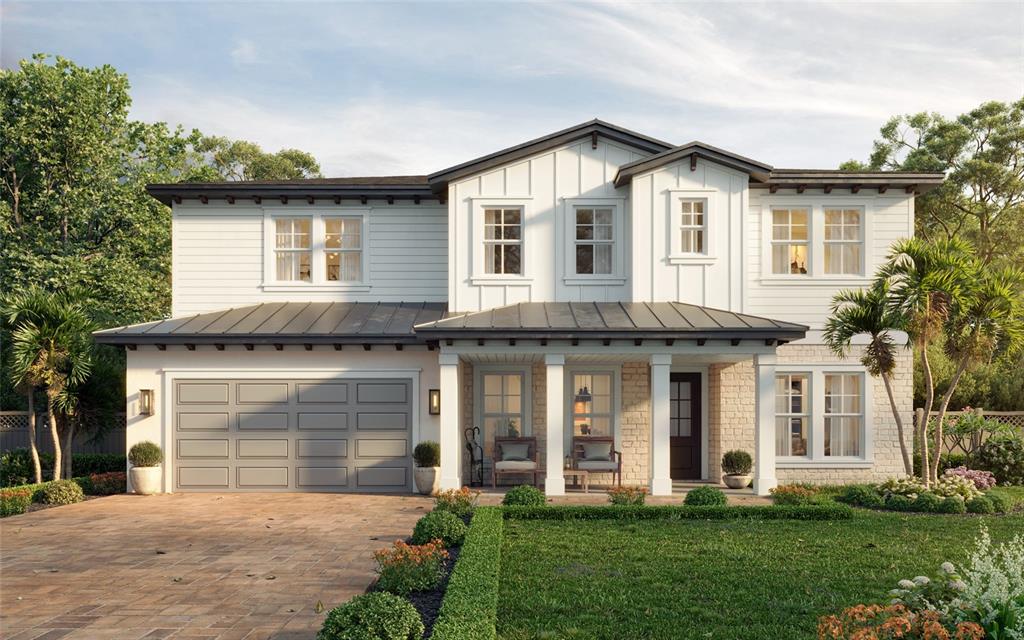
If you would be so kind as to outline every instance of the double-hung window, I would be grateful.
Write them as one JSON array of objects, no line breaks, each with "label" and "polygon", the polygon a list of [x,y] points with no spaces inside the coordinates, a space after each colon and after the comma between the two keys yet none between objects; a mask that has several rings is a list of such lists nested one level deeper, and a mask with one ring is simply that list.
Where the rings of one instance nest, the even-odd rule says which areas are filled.
[{"label": "double-hung window", "polygon": [[573,384],[571,389],[573,434],[579,436],[593,435],[598,436],[613,436],[613,404],[612,397],[613,377],[612,373],[596,373],[576,373],[572,375]]},{"label": "double-hung window", "polygon": [[809,376],[805,374],[787,374],[776,375],[776,456],[785,457],[808,456],[808,440],[810,422],[809,385]]},{"label": "double-hung window", "polygon": [[824,210],[824,273],[832,275],[860,275],[863,271],[862,261],[863,245],[862,211],[858,208],[826,208]]},{"label": "double-hung window", "polygon": [[800,274],[804,275],[809,273],[808,253],[810,209],[806,208],[772,208],[771,260],[773,274]]},{"label": "double-hung window", "polygon": [[825,373],[824,378],[824,455],[836,457],[862,457],[863,428],[864,421],[862,397],[863,387],[862,373]]},{"label": "double-hung window", "polygon": [[484,269],[487,274],[522,275],[522,257],[523,243],[522,224],[523,210],[519,208],[484,208]]},{"label": "double-hung window", "polygon": [[680,252],[687,254],[705,254],[705,239],[706,231],[705,200],[680,200],[680,221],[679,225],[680,239]]},{"label": "double-hung window", "polygon": [[525,431],[526,422],[524,416],[525,403],[523,397],[525,385],[523,373],[519,372],[482,373],[483,399],[483,413],[484,431],[488,438],[495,437],[522,437],[528,435]]},{"label": "double-hung window", "polygon": [[275,218],[275,239],[274,252],[276,280],[284,282],[310,282],[312,276],[311,261],[312,257],[311,240],[311,225],[312,219],[308,217]]},{"label": "double-hung window", "polygon": [[575,266],[577,275],[611,275],[614,270],[614,210],[610,207],[575,207]]},{"label": "double-hung window", "polygon": [[362,278],[362,219],[349,217],[324,217],[325,236],[324,243],[325,267],[325,280],[329,282],[360,282]]}]

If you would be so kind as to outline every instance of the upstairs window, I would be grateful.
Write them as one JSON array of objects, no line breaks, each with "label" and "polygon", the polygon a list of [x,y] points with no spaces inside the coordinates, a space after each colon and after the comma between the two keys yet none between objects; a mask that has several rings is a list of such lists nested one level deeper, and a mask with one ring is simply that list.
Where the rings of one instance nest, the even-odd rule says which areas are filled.
[{"label": "upstairs window", "polygon": [[808,442],[810,409],[809,402],[808,383],[809,377],[805,374],[784,374],[776,376],[776,455],[781,457],[808,456]]},{"label": "upstairs window", "polygon": [[808,252],[809,226],[809,208],[774,208],[772,212],[771,260],[773,274],[788,274],[805,275],[809,273]]},{"label": "upstairs window", "polygon": [[614,236],[613,223],[613,208],[577,207],[575,211],[575,253],[576,275],[609,275],[613,273]]},{"label": "upstairs window", "polygon": [[522,208],[485,208],[484,213],[484,260],[485,274],[522,275]]},{"label": "upstairs window", "polygon": [[680,232],[681,236],[680,251],[687,254],[705,254],[705,200],[680,200],[680,206],[681,215],[680,220]]},{"label": "upstairs window", "polygon": [[324,243],[325,267],[325,280],[329,282],[360,282],[362,278],[362,222],[361,218],[336,217],[324,217],[325,238]]},{"label": "upstairs window", "polygon": [[857,208],[824,208],[824,215],[824,273],[832,275],[861,275],[863,271],[862,261],[863,247],[862,212]]},{"label": "upstairs window", "polygon": [[311,218],[275,218],[275,249],[276,279],[280,281],[309,282],[311,278]]}]

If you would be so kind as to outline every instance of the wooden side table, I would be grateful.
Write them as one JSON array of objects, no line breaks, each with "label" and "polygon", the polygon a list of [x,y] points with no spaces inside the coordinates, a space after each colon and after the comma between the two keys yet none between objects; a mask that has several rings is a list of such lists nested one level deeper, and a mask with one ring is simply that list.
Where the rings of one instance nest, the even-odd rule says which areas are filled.
[{"label": "wooden side table", "polygon": [[589,493],[589,473],[587,470],[570,468],[563,469],[563,476],[568,477],[572,477],[574,480],[574,485],[581,484],[583,489],[584,493]]}]

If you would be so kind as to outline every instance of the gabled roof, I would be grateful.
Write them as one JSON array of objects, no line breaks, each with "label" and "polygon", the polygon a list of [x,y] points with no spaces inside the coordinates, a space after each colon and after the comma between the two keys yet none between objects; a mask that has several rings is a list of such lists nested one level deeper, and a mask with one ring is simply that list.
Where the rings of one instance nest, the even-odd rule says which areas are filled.
[{"label": "gabled roof", "polygon": [[498,338],[547,339],[740,339],[793,340],[803,338],[808,330],[807,326],[739,313],[676,302],[643,303],[539,302],[512,305],[441,319],[414,327],[417,335],[429,339],[475,339]]},{"label": "gabled roof", "polygon": [[618,187],[628,183],[634,175],[646,172],[687,157],[696,156],[749,174],[759,179],[766,179],[772,170],[771,166],[707,144],[699,141],[693,141],[683,145],[677,146],[650,157],[641,159],[621,166],[614,180],[614,185]]},{"label": "gabled roof", "polygon": [[167,205],[176,200],[204,196],[208,198],[264,198],[268,199],[285,198],[328,198],[337,197],[350,199],[359,198],[386,198],[418,201],[422,199],[437,198],[429,188],[426,176],[389,176],[303,179],[282,181],[245,181],[158,183],[147,185],[147,193]]},{"label": "gabled roof", "polygon": [[394,303],[312,302],[279,302],[260,304],[102,330],[93,334],[98,343],[127,345],[146,344],[365,344],[407,344],[422,343],[412,329],[417,324],[435,321],[445,317],[447,304],[443,303],[410,302]]},{"label": "gabled roof", "polygon": [[427,177],[432,189],[436,192],[444,190],[450,181],[520,159],[583,138],[597,136],[624,143],[650,153],[660,153],[673,147],[671,144],[594,118],[590,121],[537,138],[436,172]]}]

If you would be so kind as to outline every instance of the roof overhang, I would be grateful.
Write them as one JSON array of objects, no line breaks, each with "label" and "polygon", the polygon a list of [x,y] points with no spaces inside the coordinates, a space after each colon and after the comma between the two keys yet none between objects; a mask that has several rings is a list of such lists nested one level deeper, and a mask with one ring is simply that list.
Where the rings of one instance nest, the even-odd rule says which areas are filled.
[{"label": "roof overhang", "polygon": [[923,194],[941,185],[945,180],[945,174],[938,172],[866,171],[821,170],[777,169],[772,171],[767,181],[751,181],[750,188],[768,189],[773,192],[781,188],[803,190],[809,188],[824,189],[826,193],[834,189],[849,189],[855,193],[863,188],[875,189],[880,193],[886,193],[889,189],[900,190],[908,194]]},{"label": "roof overhang", "polygon": [[190,182],[149,184],[146,188],[150,195],[165,204],[180,203],[185,199],[197,199],[205,204],[209,199],[225,200],[231,204],[236,200],[248,200],[258,203],[277,200],[286,203],[290,200],[304,200],[312,204],[319,200],[362,200],[412,201],[416,204],[425,199],[438,200],[439,196],[430,190],[426,183],[418,184],[390,184],[382,182],[351,182],[305,181],[299,180],[269,183],[239,182],[205,183]]},{"label": "roof overhang", "polygon": [[618,187],[629,183],[635,176],[687,158],[691,160],[691,169],[696,169],[696,159],[701,158],[751,175],[752,179],[766,180],[772,170],[771,166],[701,142],[695,141],[673,148],[653,156],[622,165],[615,176],[614,185]]}]

